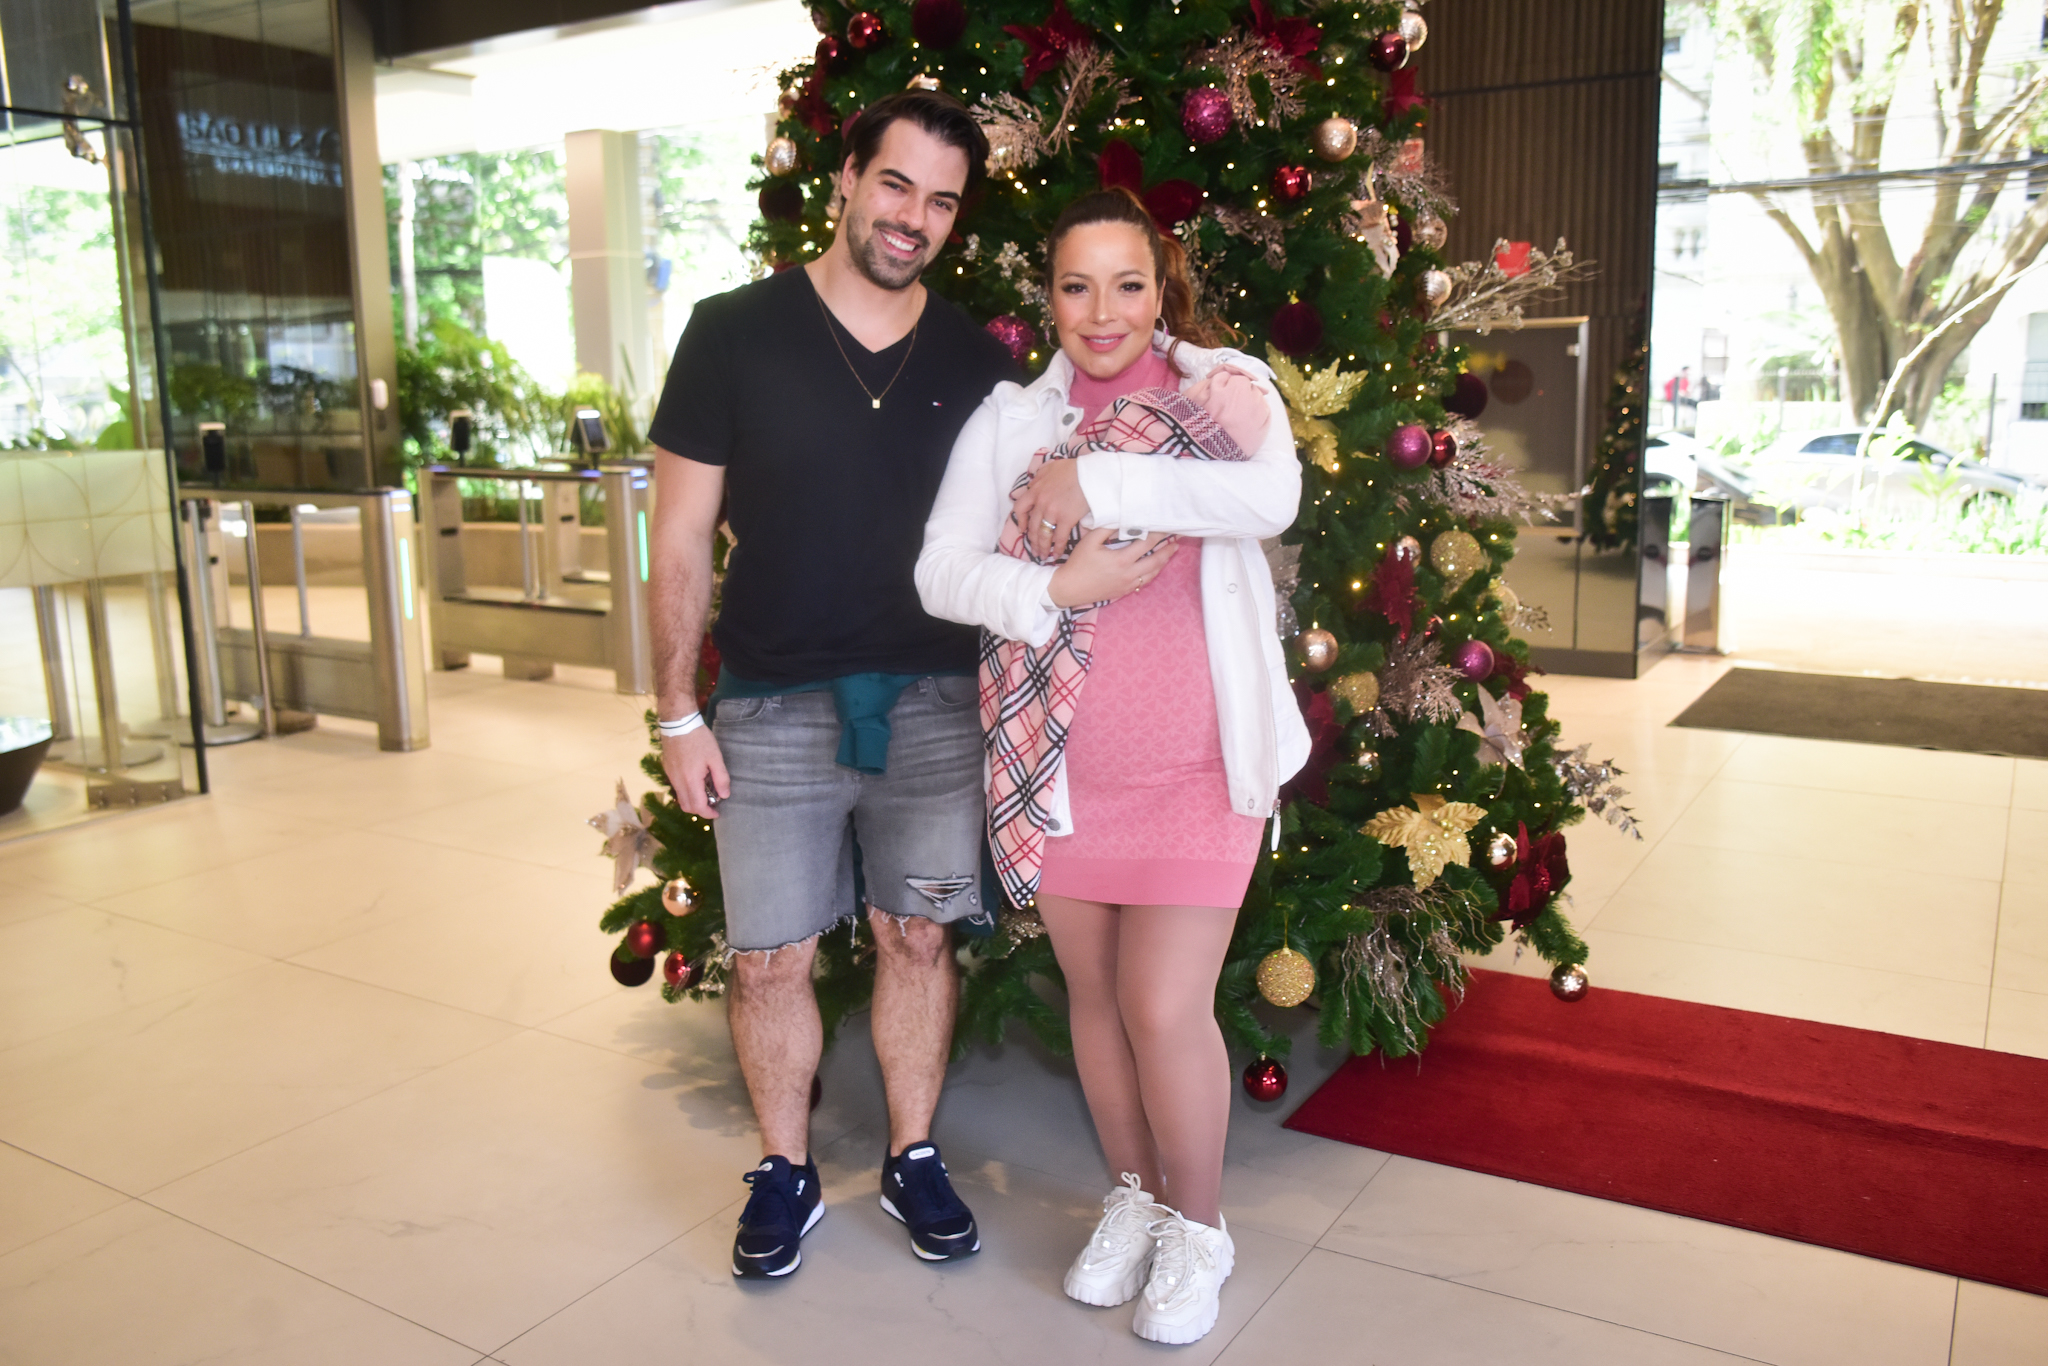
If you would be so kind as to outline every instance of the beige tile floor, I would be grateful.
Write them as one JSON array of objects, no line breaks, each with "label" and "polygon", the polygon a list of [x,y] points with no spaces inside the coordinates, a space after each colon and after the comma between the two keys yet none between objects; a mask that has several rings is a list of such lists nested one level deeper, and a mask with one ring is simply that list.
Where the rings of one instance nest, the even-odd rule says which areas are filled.
[{"label": "beige tile floor", "polygon": [[[754,1139],[719,1012],[612,985],[593,926],[609,871],[583,822],[638,759],[641,703],[571,670],[551,684],[508,683],[485,668],[433,678],[433,748],[388,756],[351,723],[214,753],[217,796],[0,846],[0,1363],[234,1363],[1051,1362],[1153,1359],[1165,1352],[1130,1336],[1126,1311],[1088,1311],[1062,1299],[1058,1279],[1106,1182],[1070,1069],[1022,1043],[976,1053],[955,1069],[937,1132],[986,1233],[982,1256],[941,1270],[917,1262],[872,1197],[883,1132],[873,1052],[857,1019],[829,1057],[815,1136],[830,1204],[793,1282],[737,1286],[725,1265]],[[1549,679],[1566,735],[1627,768],[1644,841],[1590,823],[1571,834],[1575,902],[1597,984],[2048,1056],[2048,763],[1675,730],[1665,725],[1724,666],[1671,658],[1639,682]],[[1803,1366],[2008,1366],[2048,1362],[2048,1298],[1291,1134],[1274,1109],[1238,1101],[1226,1193],[1240,1256],[1217,1331],[1177,1359],[1228,1364],[1336,1360],[1382,1366],[1764,1362]],[[1291,1103],[1332,1069],[1300,1021]]]}]

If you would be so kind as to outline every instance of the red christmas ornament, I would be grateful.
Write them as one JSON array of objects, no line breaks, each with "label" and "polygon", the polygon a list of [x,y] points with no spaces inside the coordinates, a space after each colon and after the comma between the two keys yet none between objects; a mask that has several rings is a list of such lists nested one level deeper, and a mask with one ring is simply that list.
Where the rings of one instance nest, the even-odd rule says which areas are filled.
[{"label": "red christmas ornament", "polygon": [[652,958],[629,958],[621,960],[614,954],[608,956],[608,966],[612,976],[619,984],[629,987],[635,987],[646,984],[653,975],[655,964]]},{"label": "red christmas ornament", "polygon": [[1453,394],[1443,402],[1447,412],[1470,419],[1477,419],[1486,408],[1489,396],[1487,386],[1481,378],[1468,372],[1462,372],[1457,376]]},{"label": "red christmas ornament", "polygon": [[1319,313],[1311,303],[1297,301],[1281,306],[1273,316],[1270,328],[1270,338],[1277,349],[1290,356],[1304,356],[1313,352],[1321,345],[1324,334],[1324,325]]},{"label": "red christmas ornament", "polygon": [[886,39],[886,30],[880,17],[872,12],[863,10],[853,14],[849,20],[846,34],[848,43],[857,51],[866,52],[880,45]]},{"label": "red christmas ornament", "polygon": [[1287,1091],[1288,1077],[1284,1066],[1277,1060],[1262,1055],[1248,1063],[1242,1074],[1242,1084],[1247,1095],[1256,1102],[1271,1102],[1280,1099]]},{"label": "red christmas ornament", "polygon": [[625,946],[636,958],[651,959],[665,945],[665,935],[661,927],[643,919],[633,923],[626,932],[624,940]]},{"label": "red christmas ornament", "polygon": [[1044,26],[1006,25],[1004,31],[1024,43],[1027,50],[1023,68],[1023,85],[1028,91],[1040,75],[1060,65],[1070,49],[1088,45],[1093,39],[1092,31],[1074,20],[1066,9],[1065,0],[1056,0]]},{"label": "red christmas ornament", "polygon": [[1098,181],[1102,188],[1123,187],[1139,196],[1162,231],[1168,231],[1199,213],[1205,197],[1203,189],[1192,182],[1178,179],[1161,182],[1148,190],[1143,185],[1143,164],[1136,150],[1120,139],[1110,139],[1098,155]]},{"label": "red christmas ornament", "polygon": [[1008,314],[995,317],[985,324],[985,330],[1003,344],[1018,364],[1024,364],[1037,341],[1035,330],[1024,319]]},{"label": "red christmas ornament", "polygon": [[943,50],[954,46],[964,34],[967,18],[963,0],[916,0],[912,14],[912,33],[916,41],[924,47]]},{"label": "red christmas ornament", "polygon": [[1138,153],[1130,144],[1120,139],[1110,139],[1104,143],[1102,150],[1098,155],[1098,184],[1102,188],[1124,187],[1135,193],[1143,193],[1143,165]]},{"label": "red christmas ornament", "polygon": [[1283,204],[1294,204],[1305,198],[1311,187],[1311,178],[1308,168],[1302,165],[1281,166],[1274,174],[1271,181],[1271,193],[1274,199]]},{"label": "red christmas ornament", "polygon": [[694,988],[702,979],[704,972],[703,961],[690,962],[679,952],[671,952],[665,958],[662,965],[664,980],[669,986],[684,990]]},{"label": "red christmas ornament", "polygon": [[1434,467],[1443,468],[1449,465],[1456,456],[1458,447],[1455,437],[1449,431],[1436,431],[1431,438],[1431,451],[1428,462]]},{"label": "red christmas ornament", "polygon": [[1552,895],[1563,888],[1570,878],[1563,832],[1555,831],[1530,839],[1525,823],[1518,822],[1516,871],[1500,892],[1498,918],[1510,920],[1517,931],[1542,912]]},{"label": "red christmas ornament", "polygon": [[1388,460],[1398,468],[1406,470],[1416,470],[1429,461],[1432,450],[1431,436],[1426,428],[1412,423],[1399,426],[1388,438],[1384,449]]},{"label": "red christmas ornament", "polygon": [[828,35],[819,40],[814,52],[814,67],[829,74],[842,71],[848,60],[843,46],[839,38]]},{"label": "red christmas ornament", "polygon": [[770,221],[793,222],[801,220],[804,198],[801,187],[793,180],[777,179],[762,187],[757,197],[757,203],[763,218]]},{"label": "red christmas ornament", "polygon": [[1229,99],[1225,92],[1211,85],[1190,90],[1183,98],[1181,116],[1182,129],[1191,142],[1197,145],[1207,145],[1220,139],[1231,129],[1233,117]]},{"label": "red christmas ornament", "polygon": [[1380,71],[1390,73],[1399,69],[1406,64],[1409,54],[1408,44],[1397,31],[1388,31],[1378,35],[1368,47],[1367,56],[1371,64]]},{"label": "red christmas ornament", "polygon": [[1483,640],[1471,639],[1458,646],[1452,656],[1451,664],[1467,681],[1480,682],[1492,676],[1496,661],[1495,652]]}]

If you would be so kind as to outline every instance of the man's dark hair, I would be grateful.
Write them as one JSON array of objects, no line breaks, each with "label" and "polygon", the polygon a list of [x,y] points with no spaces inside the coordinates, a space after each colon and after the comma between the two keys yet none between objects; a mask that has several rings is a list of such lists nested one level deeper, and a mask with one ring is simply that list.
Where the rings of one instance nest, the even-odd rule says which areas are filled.
[{"label": "man's dark hair", "polygon": [[943,144],[962,150],[969,163],[962,201],[970,200],[984,179],[989,149],[987,139],[964,104],[948,93],[911,88],[878,99],[858,113],[845,133],[846,155],[857,173],[863,173],[878,149],[889,124],[906,119]]}]

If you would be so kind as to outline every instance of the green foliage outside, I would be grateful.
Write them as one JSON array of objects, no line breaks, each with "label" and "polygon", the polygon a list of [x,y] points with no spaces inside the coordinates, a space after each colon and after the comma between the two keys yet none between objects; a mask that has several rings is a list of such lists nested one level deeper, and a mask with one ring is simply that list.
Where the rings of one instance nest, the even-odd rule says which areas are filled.
[{"label": "green foliage outside", "polygon": [[[784,180],[756,179],[794,200],[794,218],[755,224],[750,242],[770,266],[798,266],[829,245],[840,119],[925,73],[972,104],[986,97],[1022,100],[1039,128],[1064,127],[1070,142],[991,184],[925,279],[980,320],[1014,314],[1039,330],[1038,365],[1051,351],[1036,290],[1037,250],[1060,207],[1100,183],[1098,158],[1112,138],[1137,153],[1145,186],[1184,179],[1204,192],[1208,208],[1180,226],[1206,294],[1253,356],[1267,357],[1277,310],[1297,299],[1321,315],[1323,340],[1294,357],[1303,370],[1357,377],[1328,418],[1339,458],[1305,465],[1300,519],[1284,540],[1301,548],[1299,589],[1291,597],[1302,627],[1333,631],[1340,647],[1334,668],[1296,675],[1322,737],[1307,777],[1327,780],[1327,792],[1288,791],[1276,853],[1261,857],[1216,993],[1216,1013],[1233,1045],[1283,1053],[1288,1043],[1255,1013],[1259,960],[1288,944],[1314,962],[1320,1040],[1358,1052],[1415,1052],[1451,1006],[1464,973],[1458,954],[1489,949],[1509,933],[1501,909],[1513,870],[1488,868],[1485,850],[1494,837],[1549,833],[1584,817],[1554,764],[1558,733],[1541,692],[1523,699],[1520,763],[1481,762],[1477,736],[1455,725],[1457,708],[1480,710],[1476,686],[1456,681],[1451,715],[1360,710],[1331,681],[1394,676],[1393,655],[1402,639],[1424,636],[1440,660],[1468,640],[1485,641],[1511,671],[1526,666],[1527,647],[1512,637],[1495,580],[1514,551],[1514,523],[1499,515],[1458,511],[1431,469],[1398,470],[1381,453],[1397,425],[1441,426],[1464,352],[1426,349],[1427,309],[1416,303],[1420,274],[1451,263],[1419,245],[1386,278],[1347,222],[1370,150],[1338,166],[1317,159],[1310,142],[1318,120],[1343,114],[1387,154],[1424,130],[1420,107],[1389,111],[1390,80],[1367,61],[1370,43],[1401,20],[1399,3],[1324,6],[1281,0],[1271,10],[1309,25],[1317,76],[1301,85],[1302,108],[1283,112],[1264,70],[1242,85],[1254,108],[1217,141],[1192,147],[1181,126],[1182,99],[1194,87],[1229,83],[1210,46],[1231,37],[1261,49],[1246,7],[1226,0],[1074,0],[1069,7],[1089,46],[1114,60],[1113,79],[1076,94],[1058,67],[1024,86],[1025,45],[1003,27],[1045,25],[1051,0],[1010,0],[965,6],[965,36],[943,52],[914,46],[909,3],[874,3],[889,37],[831,74],[804,65],[783,75],[804,97],[776,131],[798,144],[799,170]],[[602,914],[601,927],[614,935],[643,918],[704,975],[694,986],[666,988],[669,999],[723,990],[722,910],[711,829],[677,809],[654,753],[645,762],[656,877],[689,881],[696,909],[670,916],[658,885],[632,891]],[[997,1040],[1019,1021],[1056,1049],[1067,1045],[1063,1017],[1042,992],[1059,970],[1033,916],[1005,909],[988,938],[966,941],[967,973],[956,1044]],[[1361,832],[1368,818],[1417,802],[1417,793],[1484,808],[1469,836],[1473,859],[1418,888],[1405,852]],[[829,1023],[868,999],[871,957],[858,930],[824,936],[817,987]],[[1556,888],[1540,896],[1525,927],[1529,947],[1551,963],[1582,963],[1588,952],[1564,917]],[[1406,536],[1419,541],[1412,633],[1399,631],[1368,594],[1383,575],[1399,582],[1392,549]],[[1433,565],[1429,549],[1453,531],[1475,538],[1483,564],[1459,578]],[[1291,207],[1269,199],[1276,170],[1307,166],[1313,188]],[[1419,213],[1397,184],[1381,180],[1402,215]],[[1511,680],[1497,672],[1486,686],[1504,699]]]},{"label": "green foliage outside", "polygon": [[[551,149],[450,155],[408,163],[415,171],[414,255],[422,335],[435,321],[454,320],[474,331],[484,331],[483,260],[487,255],[540,260],[560,268],[568,259],[567,199],[561,156]],[[398,289],[400,186],[404,163],[383,168],[394,292]]]},{"label": "green foliage outside", "polygon": [[[122,327],[112,220],[107,194],[30,185],[10,189],[0,220],[0,402],[26,410],[25,427],[5,444],[34,449],[88,447],[119,410],[109,413],[102,395],[110,383],[126,383],[128,370]],[[60,376],[72,380],[70,387],[52,386]]]}]

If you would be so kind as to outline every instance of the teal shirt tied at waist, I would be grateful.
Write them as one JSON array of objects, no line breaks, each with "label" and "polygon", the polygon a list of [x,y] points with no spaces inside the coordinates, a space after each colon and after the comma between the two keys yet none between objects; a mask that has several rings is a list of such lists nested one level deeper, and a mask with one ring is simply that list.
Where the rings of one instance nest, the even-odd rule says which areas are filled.
[{"label": "teal shirt tied at waist", "polygon": [[713,721],[717,704],[723,699],[770,697],[830,690],[842,729],[835,762],[865,775],[884,775],[891,730],[889,715],[903,690],[925,676],[969,677],[977,671],[968,669],[942,671],[932,674],[859,673],[808,683],[781,685],[752,682],[738,677],[726,667],[703,709],[707,722]]}]

